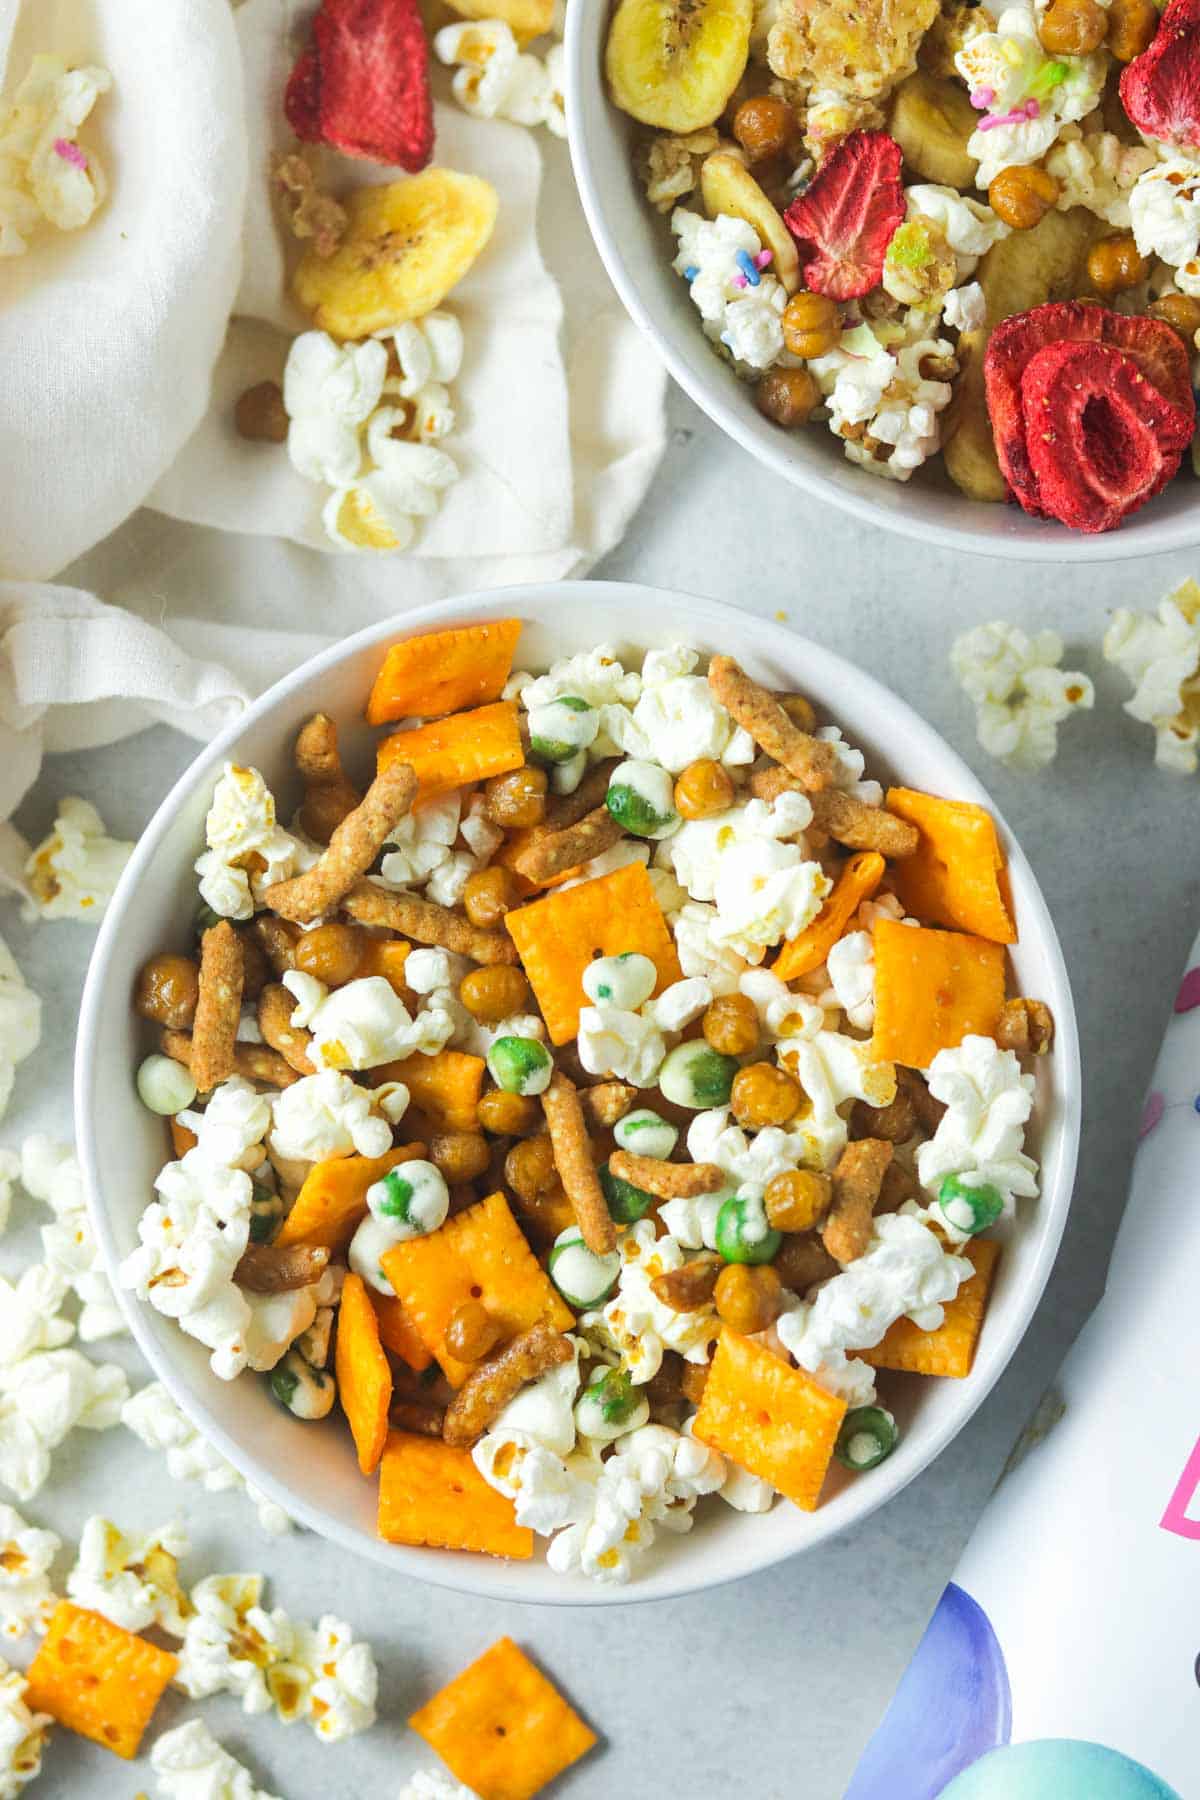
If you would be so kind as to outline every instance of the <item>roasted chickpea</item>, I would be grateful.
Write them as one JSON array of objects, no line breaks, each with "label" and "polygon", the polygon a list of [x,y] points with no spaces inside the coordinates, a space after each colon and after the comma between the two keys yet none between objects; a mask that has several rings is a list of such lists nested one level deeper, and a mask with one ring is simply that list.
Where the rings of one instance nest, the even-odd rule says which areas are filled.
[{"label": "roasted chickpea", "polygon": [[518,1012],[528,999],[529,990],[526,978],[517,967],[509,965],[492,965],[475,968],[462,978],[459,988],[459,998],[474,1018],[485,1024],[496,1024]]},{"label": "roasted chickpea", "polygon": [[732,121],[733,136],[743,149],[752,164],[784,154],[799,142],[798,120],[793,110],[783,99],[763,93],[746,100],[737,108]]},{"label": "roasted chickpea", "polygon": [[1117,294],[1137,285],[1147,277],[1151,268],[1150,260],[1140,255],[1133,233],[1123,233],[1094,243],[1088,254],[1086,265],[1089,279],[1101,294]]},{"label": "roasted chickpea", "polygon": [[775,1229],[788,1233],[807,1231],[819,1223],[829,1209],[832,1196],[832,1185],[829,1175],[800,1169],[777,1174],[767,1185],[764,1196],[764,1204],[769,1224]]},{"label": "roasted chickpea", "polygon": [[498,925],[509,911],[519,903],[518,881],[511,870],[500,865],[495,865],[474,873],[468,877],[463,894],[463,906],[469,921],[476,926],[488,928]]},{"label": "roasted chickpea", "polygon": [[1116,60],[1123,63],[1130,62],[1147,48],[1157,32],[1160,14],[1152,0],[1111,0],[1107,18],[1107,47]]},{"label": "roasted chickpea", "polygon": [[200,972],[195,961],[181,955],[163,954],[148,961],[140,971],[135,988],[134,1007],[139,1014],[173,1030],[184,1030],[191,1025],[196,1009]]},{"label": "roasted chickpea", "polygon": [[755,1129],[767,1126],[782,1126],[794,1117],[802,1102],[803,1092],[798,1081],[786,1071],[768,1062],[758,1062],[741,1069],[733,1080],[730,1102],[735,1119],[739,1125]]},{"label": "roasted chickpea", "polygon": [[806,360],[828,354],[837,345],[841,332],[841,321],[837,304],[827,296],[805,291],[794,295],[788,302],[782,315],[782,326],[785,345],[790,353]]},{"label": "roasted chickpea", "polygon": [[773,422],[785,428],[793,428],[806,422],[822,399],[815,378],[805,369],[775,369],[765,375],[755,388],[755,399],[759,411]]},{"label": "roasted chickpea", "polygon": [[542,1118],[542,1110],[536,1098],[508,1092],[499,1087],[482,1094],[477,1107],[478,1122],[484,1130],[498,1136],[522,1136],[532,1131]]},{"label": "roasted chickpea", "polygon": [[491,1151],[482,1132],[464,1131],[433,1133],[429,1147],[429,1160],[440,1170],[448,1185],[472,1181],[482,1175],[489,1166]]},{"label": "roasted chickpea", "polygon": [[702,819],[727,810],[734,800],[734,787],[731,777],[720,763],[710,758],[701,758],[689,764],[677,777],[674,788],[674,809],[685,819]]},{"label": "roasted chickpea", "polygon": [[332,988],[345,985],[357,976],[366,954],[367,936],[359,926],[331,922],[300,935],[293,949],[294,967]]},{"label": "roasted chickpea", "polygon": [[1052,0],[1038,29],[1042,45],[1052,56],[1089,54],[1103,44],[1108,28],[1106,11],[1093,0]]},{"label": "roasted chickpea", "polygon": [[254,386],[242,393],[235,406],[235,428],[243,439],[281,444],[287,439],[289,428],[289,417],[284,405],[282,390],[274,381],[265,381]]},{"label": "roasted chickpea", "polygon": [[553,1192],[560,1182],[552,1146],[548,1135],[544,1133],[523,1140],[512,1147],[505,1160],[505,1180],[523,1200],[532,1202]]},{"label": "roasted chickpea", "polygon": [[544,820],[548,779],[545,769],[528,766],[488,779],[484,789],[484,802],[486,815],[494,824],[507,828],[528,828],[539,824]]},{"label": "roasted chickpea", "polygon": [[1195,334],[1200,328],[1200,300],[1178,293],[1166,295],[1152,303],[1148,309],[1149,315],[1169,324],[1182,339],[1190,354],[1195,349]]},{"label": "roasted chickpea", "polygon": [[716,1282],[714,1298],[717,1312],[722,1321],[736,1331],[748,1334],[765,1331],[773,1324],[781,1309],[783,1288],[780,1277],[769,1264],[756,1265],[731,1263],[723,1269]]},{"label": "roasted chickpea", "polygon": [[445,1346],[448,1352],[460,1362],[468,1363],[480,1361],[496,1348],[503,1333],[502,1325],[479,1300],[469,1299],[461,1304],[452,1315],[445,1329]]},{"label": "roasted chickpea", "polygon": [[706,1041],[712,1049],[729,1056],[742,1056],[754,1050],[759,1042],[759,1025],[757,1011],[752,1001],[745,995],[736,993],[716,997],[703,1015],[702,1030]]},{"label": "roasted chickpea", "polygon": [[1014,230],[1032,230],[1055,205],[1060,193],[1060,185],[1054,176],[1037,167],[1019,165],[1001,169],[988,188],[988,201],[996,215]]},{"label": "roasted chickpea", "polygon": [[782,693],[775,696],[776,700],[790,720],[801,730],[811,734],[816,728],[816,712],[811,702],[804,696],[798,693]]}]

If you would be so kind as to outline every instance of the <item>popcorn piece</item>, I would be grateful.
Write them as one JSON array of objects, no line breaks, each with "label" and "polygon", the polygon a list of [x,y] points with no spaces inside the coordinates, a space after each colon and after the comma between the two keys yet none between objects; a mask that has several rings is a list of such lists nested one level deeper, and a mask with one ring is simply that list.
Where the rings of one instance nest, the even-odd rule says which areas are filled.
[{"label": "popcorn piece", "polygon": [[980,283],[972,282],[967,285],[954,289],[946,295],[943,307],[942,318],[945,326],[965,333],[984,329],[987,315],[986,301]]},{"label": "popcorn piece", "polygon": [[621,1268],[617,1292],[601,1311],[584,1314],[580,1325],[586,1335],[619,1355],[635,1384],[642,1385],[659,1372],[665,1350],[672,1349],[691,1362],[706,1363],[720,1328],[713,1305],[709,1304],[688,1312],[676,1311],[659,1300],[651,1285],[657,1276],[682,1267],[687,1259],[682,1246],[670,1236],[656,1238],[654,1219],[641,1219],[631,1226],[620,1241]]},{"label": "popcorn piece", "polygon": [[326,1743],[336,1743],[375,1724],[378,1677],[374,1655],[368,1643],[356,1641],[350,1626],[326,1614],[315,1631],[300,1626],[297,1663],[306,1670],[309,1678],[306,1693],[307,1715],[316,1735]]},{"label": "popcorn piece", "polygon": [[150,1762],[162,1800],[277,1800],[255,1786],[248,1771],[218,1743],[201,1720],[193,1719],[160,1736],[151,1748]]},{"label": "popcorn piece", "polygon": [[361,977],[331,991],[315,978],[300,971],[286,971],[282,982],[298,1001],[290,1023],[309,1031],[313,1037],[308,1053],[313,1064],[326,1070],[365,1070],[418,1053],[433,1054],[443,1049],[454,1032],[455,1020],[446,1009],[429,1001],[414,1018],[384,976]]},{"label": "popcorn piece", "polygon": [[681,645],[669,651],[649,651],[642,670],[642,692],[632,712],[635,741],[621,745],[627,753],[648,760],[676,775],[698,758],[710,758],[731,765],[748,765],[756,754],[749,734],[736,725],[723,705],[715,697],[706,678],[692,673],[699,660],[697,653]]},{"label": "popcorn piece", "polygon": [[267,887],[313,866],[321,847],[307,845],[277,825],[274,799],[259,771],[227,763],[216,785],[206,821],[207,852],[195,863],[201,897],[220,916],[241,921],[252,917]]},{"label": "popcorn piece", "polygon": [[46,1264],[70,1286],[82,1304],[77,1324],[79,1337],[84,1343],[127,1332],[128,1328],[105,1271],[88,1212],[81,1171],[72,1147],[37,1135],[26,1140],[21,1147],[21,1181],[28,1194],[50,1207],[55,1216],[53,1223],[42,1226],[40,1232]]},{"label": "popcorn piece", "polygon": [[1023,1074],[1017,1056],[982,1036],[968,1036],[957,1048],[940,1051],[931,1064],[928,1077],[930,1093],[947,1107],[932,1139],[918,1147],[917,1172],[921,1184],[933,1195],[948,1174],[964,1178],[969,1185],[991,1185],[1004,1197],[1006,1212],[1011,1212],[1015,1197],[1037,1196],[1037,1163],[1022,1150],[1024,1128],[1032,1110],[1035,1088],[1034,1076]]},{"label": "popcorn piece", "polygon": [[23,1788],[40,1774],[42,1753],[51,1719],[47,1714],[33,1713],[25,1703],[28,1684],[24,1676],[0,1660],[0,1800],[17,1800]]},{"label": "popcorn piece", "polygon": [[939,225],[957,256],[959,282],[965,281],[973,274],[979,261],[996,242],[1009,235],[1011,229],[985,204],[961,193],[956,189],[935,184],[917,184],[906,189],[906,208],[909,216],[916,214],[929,219]]},{"label": "popcorn piece", "polygon": [[78,230],[88,223],[106,196],[107,183],[97,158],[78,144],[78,133],[100,97],[112,87],[111,74],[98,67],[70,68],[65,60],[52,54],[36,55],[9,106],[0,113],[0,257],[20,255],[29,249],[29,239],[43,219],[60,230]]},{"label": "popcorn piece", "polygon": [[573,695],[583,699],[591,706],[602,707],[609,704],[633,706],[641,695],[642,677],[637,671],[625,671],[613,646],[603,644],[552,665],[544,676],[533,678],[519,671],[511,677],[504,690],[504,698],[520,695],[522,707],[533,710],[565,695]]},{"label": "popcorn piece", "polygon": [[1036,769],[1047,766],[1056,757],[1058,725],[1073,713],[1092,709],[1095,689],[1088,677],[1077,671],[1062,671],[1063,641],[1055,631],[1043,631],[1031,639],[1021,628],[996,620],[959,636],[951,647],[950,664],[961,686],[975,705],[978,741],[987,752],[1017,768]]},{"label": "popcorn piece", "polygon": [[189,1604],[178,1580],[177,1561],[189,1549],[189,1539],[178,1520],[142,1537],[128,1537],[111,1521],[97,1514],[86,1521],[81,1534],[77,1559],[67,1578],[67,1593],[78,1606],[99,1613],[129,1632],[138,1633],[154,1624],[175,1637],[184,1636]]},{"label": "popcorn piece", "polygon": [[1130,220],[1139,252],[1144,256],[1157,256],[1174,268],[1177,287],[1185,294],[1200,295],[1200,171],[1189,157],[1179,154],[1168,156],[1139,175],[1128,197]]},{"label": "popcorn piece", "polygon": [[715,995],[724,995],[737,991],[739,978],[747,966],[745,959],[714,936],[717,916],[715,907],[688,901],[670,920],[682,971],[685,977],[702,977],[708,981]]},{"label": "popcorn piece", "polygon": [[55,1533],[30,1526],[12,1507],[0,1503],[0,1629],[5,1637],[16,1640],[35,1632],[44,1634],[57,1598],[52,1589],[49,1571],[62,1542]]},{"label": "popcorn piece", "polygon": [[202,1112],[186,1111],[178,1115],[181,1124],[195,1135],[197,1149],[202,1157],[222,1168],[255,1170],[264,1160],[263,1141],[271,1125],[272,1111],[270,1099],[256,1090],[247,1080],[235,1074],[214,1089],[206,1107]]},{"label": "popcorn piece", "polygon": [[837,349],[808,364],[829,401],[831,431],[844,438],[846,457],[875,474],[904,482],[940,447],[939,416],[949,404],[953,391],[949,377],[958,371],[953,347],[948,340],[932,336],[933,316],[913,311],[902,324],[860,325],[843,333]]},{"label": "popcorn piece", "polygon": [[356,1153],[369,1157],[381,1157],[392,1145],[392,1131],[390,1122],[373,1109],[374,1094],[335,1069],[325,1071],[303,1079],[276,1095],[273,1106],[274,1123],[269,1140],[271,1151],[281,1158],[315,1162]]},{"label": "popcorn piece", "polygon": [[[458,467],[449,456],[425,443],[407,440],[408,417],[402,409],[382,407],[371,416],[367,431],[367,452],[371,467],[355,481],[339,486],[324,507],[323,520],[328,536],[343,549],[357,550],[402,551],[414,540],[418,520],[438,510],[440,492],[458,479]],[[435,421],[434,435],[440,435]]]},{"label": "popcorn piece", "polygon": [[915,925],[916,921],[905,921],[901,904],[892,895],[884,894],[878,900],[861,903],[855,918],[855,928],[848,931],[830,950],[826,963],[829,991],[820,995],[821,1006],[838,1006],[845,1012],[848,1022],[857,1029],[868,1032],[874,1024],[875,1012],[873,929],[877,919],[886,918]]},{"label": "popcorn piece", "polygon": [[165,1453],[167,1469],[173,1480],[198,1482],[209,1492],[245,1490],[257,1508],[260,1525],[271,1535],[283,1535],[291,1529],[291,1521],[281,1508],[254,1488],[204,1440],[159,1383],[150,1383],[124,1402],[120,1419],[148,1448]]},{"label": "popcorn piece", "polygon": [[109,838],[97,809],[85,800],[70,796],[61,799],[53,830],[32,853],[24,869],[34,900],[33,906],[25,908],[25,916],[49,920],[68,919],[97,923],[105,910],[134,845]]},{"label": "popcorn piece", "polygon": [[284,404],[291,422],[287,445],[289,458],[300,475],[341,489],[354,481],[361,471],[363,456],[360,429],[380,403],[388,365],[386,346],[373,338],[361,343],[339,344],[322,331],[304,332],[292,342],[284,374]]},{"label": "popcorn piece", "polygon": [[390,835],[381,864],[381,879],[386,886],[402,889],[419,888],[449,859],[460,829],[461,799],[457,791],[452,791],[407,814],[397,824]]},{"label": "popcorn piece", "polygon": [[15,1286],[0,1276],[0,1364],[16,1362],[39,1351],[58,1349],[74,1336],[74,1324],[58,1316],[68,1290],[67,1278],[42,1263],[25,1268]]},{"label": "popcorn piece", "polygon": [[582,1066],[589,1073],[629,1082],[638,1087],[652,1086],[666,1052],[666,1043],[654,1020],[629,1010],[607,1004],[580,1009],[576,1049]]},{"label": "popcorn piece", "polygon": [[1106,54],[1048,57],[1038,35],[1038,12],[1033,0],[1019,0],[1000,13],[995,30],[976,34],[955,57],[955,65],[980,112],[980,125],[967,142],[967,152],[979,162],[975,186],[985,190],[1003,168],[1039,162],[1055,143],[1064,125],[1081,119],[1098,105],[1109,65]]},{"label": "popcorn piece", "polygon": [[263,1577],[248,1573],[208,1576],[193,1588],[190,1598],[192,1613],[187,1621],[174,1683],[193,1700],[228,1691],[239,1699],[246,1714],[266,1713],[278,1705],[288,1720],[302,1715],[301,1687],[290,1667],[295,1638],[294,1626],[282,1608],[268,1612],[262,1607]]},{"label": "popcorn piece", "polygon": [[123,1371],[114,1365],[95,1365],[76,1350],[60,1348],[26,1356],[0,1367],[0,1480],[22,1503],[33,1499],[49,1475],[51,1455],[73,1429],[106,1430],[117,1423],[129,1388]]},{"label": "popcorn piece", "polygon": [[693,900],[716,902],[715,915],[704,921],[712,940],[750,963],[762,962],[766,949],[801,932],[816,915],[831,885],[818,864],[808,860],[802,834],[811,822],[812,808],[803,794],[788,791],[769,804],[755,799],[708,819],[686,821],[668,842],[664,854]]},{"label": "popcorn piece", "polygon": [[1200,588],[1190,579],[1161,601],[1155,616],[1118,608],[1103,641],[1104,658],[1122,669],[1136,689],[1124,708],[1132,717],[1156,727],[1156,765],[1180,773],[1194,773],[1198,765],[1197,746],[1200,742]]},{"label": "popcorn piece", "polygon": [[1130,193],[1142,175],[1154,166],[1157,157],[1154,148],[1145,144],[1127,145],[1108,130],[1084,134],[1079,125],[1067,125],[1043,165],[1060,184],[1056,207],[1063,212],[1081,204],[1112,226],[1127,229],[1131,224]]},{"label": "popcorn piece", "polygon": [[466,112],[481,118],[501,118],[525,126],[547,125],[556,136],[565,136],[561,72],[562,52],[557,46],[544,58],[520,51],[510,26],[499,18],[452,24],[441,29],[432,40],[435,53],[444,65],[457,68],[452,85],[455,97]]},{"label": "popcorn piece", "polygon": [[[701,315],[706,336],[727,349],[735,362],[751,372],[769,369],[784,351],[782,315],[788,296],[780,280],[764,269],[760,274],[756,260],[763,254],[763,243],[748,222],[724,213],[712,221],[680,207],[672,215],[671,228],[680,243],[672,268],[689,282],[691,298]],[[757,285],[751,283],[744,269],[747,262],[758,275]]]},{"label": "popcorn piece", "polygon": [[436,1770],[414,1772],[399,1794],[396,1800],[477,1800],[471,1790]]},{"label": "popcorn piece", "polygon": [[[7,945],[0,938],[0,1119],[6,1111],[14,1089],[17,1065],[33,1053],[41,1040],[41,1001],[26,985],[20,970]],[[7,1197],[0,1207],[0,1230],[7,1221]]]}]

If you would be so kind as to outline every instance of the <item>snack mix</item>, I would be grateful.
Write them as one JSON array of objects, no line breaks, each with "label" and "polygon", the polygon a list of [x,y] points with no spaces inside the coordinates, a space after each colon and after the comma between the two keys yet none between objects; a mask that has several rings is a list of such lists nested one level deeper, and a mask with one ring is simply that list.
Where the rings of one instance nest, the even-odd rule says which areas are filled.
[{"label": "snack mix", "polygon": [[670,220],[669,256],[715,349],[754,390],[759,411],[785,431],[819,422],[841,439],[847,458],[870,473],[902,482],[939,455],[951,482],[973,501],[1015,500],[1025,511],[1090,533],[1113,529],[1172,480],[1195,435],[1194,371],[1200,334],[1200,0],[1099,0],[1018,0],[1006,5],[940,0],[615,0],[607,38],[606,71],[611,100],[642,127],[634,151],[649,203]]},{"label": "snack mix", "polygon": [[[133,1005],[158,1035],[136,1074],[142,1102],[169,1121],[171,1146],[121,1273],[124,1284],[204,1346],[222,1380],[254,1374],[298,1425],[348,1430],[361,1475],[378,1483],[378,1530],[387,1541],[530,1559],[538,1535],[554,1570],[624,1583],[658,1538],[686,1531],[705,1496],[756,1513],[785,1498],[811,1511],[837,1461],[839,1484],[883,1462],[899,1440],[885,1371],[968,1377],[1004,1237],[1038,1180],[1023,1138],[1055,1023],[1043,1002],[1007,994],[1005,946],[1017,940],[998,832],[982,807],[870,780],[861,754],[799,694],[773,695],[733,660],[677,645],[629,658],[604,645],[533,674],[515,666],[521,621],[502,619],[396,642],[384,657],[364,712],[378,736],[375,777],[364,791],[342,761],[334,720],[317,712],[292,745],[299,805],[287,824],[262,774],[230,763],[216,783],[198,862],[199,916],[141,969]],[[186,1628],[182,1678],[195,1694],[235,1680],[206,1647],[239,1597],[217,1589]]]}]

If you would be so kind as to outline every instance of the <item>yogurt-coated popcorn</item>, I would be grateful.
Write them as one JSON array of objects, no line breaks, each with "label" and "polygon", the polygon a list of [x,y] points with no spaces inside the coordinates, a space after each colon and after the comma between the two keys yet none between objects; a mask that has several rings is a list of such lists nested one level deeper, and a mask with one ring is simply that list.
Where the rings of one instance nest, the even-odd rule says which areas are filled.
[{"label": "yogurt-coated popcorn", "polygon": [[1157,766],[1179,773],[1195,773],[1199,762],[1197,746],[1200,741],[1200,589],[1189,580],[1160,602],[1155,614],[1143,614],[1124,608],[1117,609],[1103,641],[1104,658],[1121,669],[1136,690],[1124,709],[1134,718],[1155,727]]},{"label": "yogurt-coated popcorn", "polygon": [[959,283],[967,281],[974,273],[979,261],[995,243],[1008,236],[1011,230],[989,206],[948,186],[922,182],[906,189],[906,206],[909,217],[925,217],[939,226],[957,258]]},{"label": "yogurt-coated popcorn", "polygon": [[1017,768],[1036,769],[1047,766],[1057,754],[1058,727],[1063,720],[1094,705],[1094,687],[1086,674],[1060,669],[1065,645],[1054,631],[1041,631],[1031,638],[1019,628],[1003,621],[994,621],[966,632],[953,643],[949,660],[960,685],[975,705],[977,737],[984,750]]},{"label": "yogurt-coated popcorn", "polygon": [[472,116],[505,119],[524,126],[547,125],[556,136],[565,137],[562,72],[563,54],[561,46],[553,46],[545,57],[521,51],[510,27],[500,19],[488,19],[450,24],[436,33],[432,44],[441,63],[456,68],[452,86],[455,98]]},{"label": "yogurt-coated popcorn", "polygon": [[22,1790],[40,1774],[42,1754],[51,1720],[49,1715],[32,1712],[24,1701],[28,1686],[25,1676],[0,1660],[0,1800],[18,1800]]},{"label": "yogurt-coated popcorn", "polygon": [[76,1605],[103,1615],[125,1630],[136,1633],[155,1625],[174,1637],[183,1637],[190,1605],[178,1579],[177,1560],[189,1550],[189,1540],[179,1520],[146,1535],[130,1536],[104,1516],[91,1516],[81,1531],[77,1561],[67,1577],[67,1594]]},{"label": "yogurt-coated popcorn", "polygon": [[94,66],[72,67],[60,56],[43,53],[34,57],[10,104],[0,109],[0,257],[21,255],[30,248],[29,240],[43,221],[63,231],[80,229],[88,223],[105,198],[108,184],[96,155],[79,144],[77,135],[101,96],[111,90],[112,78],[108,71]]},{"label": "yogurt-coated popcorn", "polygon": [[1177,287],[1185,294],[1200,295],[1200,167],[1185,154],[1170,154],[1140,173],[1128,196],[1129,217],[1138,250],[1144,256],[1157,256],[1174,269]]},{"label": "yogurt-coated popcorn", "polygon": [[272,1536],[287,1534],[292,1523],[282,1508],[245,1482],[239,1471],[221,1457],[186,1418],[161,1384],[153,1381],[125,1401],[121,1410],[121,1421],[146,1447],[164,1454],[167,1470],[174,1481],[196,1481],[209,1493],[244,1490],[257,1509],[260,1526]]},{"label": "yogurt-coated popcorn", "polygon": [[755,370],[767,370],[778,360],[784,348],[782,314],[788,298],[782,283],[764,266],[762,241],[748,222],[723,213],[714,221],[680,207],[671,217],[671,228],[679,242],[672,267],[688,282],[692,301],[700,313],[706,335],[726,348],[735,362]]},{"label": "yogurt-coated popcorn", "polygon": [[158,1737],[150,1749],[150,1763],[161,1800],[277,1800],[256,1786],[248,1770],[223,1748],[200,1719],[191,1719]]},{"label": "yogurt-coated popcorn", "polygon": [[57,1598],[53,1590],[50,1570],[62,1542],[55,1533],[30,1526],[12,1506],[0,1503],[0,1633],[8,1639],[17,1640],[45,1632]]},{"label": "yogurt-coated popcorn", "polygon": [[52,1222],[39,1228],[46,1265],[67,1283],[81,1303],[76,1327],[82,1343],[125,1333],[128,1329],[103,1264],[88,1211],[82,1175],[73,1147],[36,1135],[25,1140],[21,1148],[21,1182],[28,1194],[48,1206],[54,1215]]},{"label": "yogurt-coated popcorn", "polygon": [[1033,1197],[1037,1194],[1036,1163],[1022,1149],[1025,1127],[1033,1107],[1035,1079],[1023,1073],[1015,1053],[1000,1049],[990,1038],[967,1036],[957,1048],[939,1051],[929,1070],[929,1091],[947,1107],[934,1136],[917,1150],[917,1174],[922,1185],[933,1194],[945,1176],[954,1175],[973,1185],[990,1185],[999,1191],[1010,1211],[1014,1197]]},{"label": "yogurt-coated popcorn", "polygon": [[33,909],[26,914],[48,920],[67,919],[97,924],[105,911],[134,845],[109,837],[100,814],[90,802],[69,795],[60,801],[53,829],[31,853],[24,871],[34,898]]},{"label": "yogurt-coated popcorn", "polygon": [[0,1119],[6,1112],[15,1084],[17,1066],[34,1052],[41,1040],[41,1001],[28,986],[8,946],[0,939]]},{"label": "yogurt-coated popcorn", "polygon": [[195,863],[201,898],[220,916],[243,921],[252,917],[266,887],[300,873],[315,860],[316,850],[309,852],[302,842],[277,824],[274,798],[258,770],[228,763],[216,785],[205,825],[207,850]]},{"label": "yogurt-coated popcorn", "polygon": [[955,64],[981,114],[979,126],[967,142],[967,153],[977,159],[976,187],[987,189],[1001,169],[1039,161],[1055,142],[1064,125],[1082,118],[1096,107],[1107,73],[1108,57],[1103,53],[1085,56],[1047,56],[1038,33],[1038,15],[1033,0],[1020,0],[999,13],[995,31],[976,34],[955,57]]}]

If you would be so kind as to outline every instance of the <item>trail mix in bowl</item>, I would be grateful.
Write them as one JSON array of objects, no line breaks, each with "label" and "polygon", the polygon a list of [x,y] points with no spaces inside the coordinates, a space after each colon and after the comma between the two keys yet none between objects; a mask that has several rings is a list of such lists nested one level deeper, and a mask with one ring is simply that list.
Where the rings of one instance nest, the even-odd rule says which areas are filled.
[{"label": "trail mix in bowl", "polygon": [[1038,1182],[1023,1140],[1037,1085],[1028,1062],[1050,1048],[1055,1026],[1044,1003],[1007,994],[1005,947],[1017,939],[996,827],[981,807],[870,780],[861,754],[798,693],[773,695],[733,660],[677,645],[628,660],[604,645],[535,674],[512,671],[521,625],[507,619],[398,642],[386,655],[367,704],[378,770],[365,795],[342,766],[333,720],[315,714],[294,744],[303,800],[286,828],[259,772],[229,764],[216,785],[197,871],[202,909],[194,947],[151,957],[133,1001],[162,1035],[136,1076],[144,1104],[169,1118],[173,1145],[122,1280],[209,1349],[219,1377],[258,1372],[299,1422],[345,1417],[364,1477],[378,1477],[382,1537],[527,1559],[542,1534],[553,1568],[623,1582],[659,1531],[685,1532],[703,1495],[762,1512],[780,1495],[815,1509],[832,1459],[857,1472],[877,1466],[898,1442],[886,1390],[892,1371],[968,1376],[1006,1223]]},{"label": "trail mix in bowl", "polygon": [[869,472],[902,482],[940,454],[950,479],[973,501],[1015,500],[1028,512],[1089,532],[1111,530],[1172,480],[1196,430],[1193,386],[1200,313],[1200,0],[1172,0],[1161,15],[1150,0],[795,0],[616,0],[607,39],[606,74],[612,101],[646,128],[635,150],[649,202],[670,219],[669,255],[715,348],[754,389],[760,411],[786,431],[816,421],[841,438],[847,458]]}]

